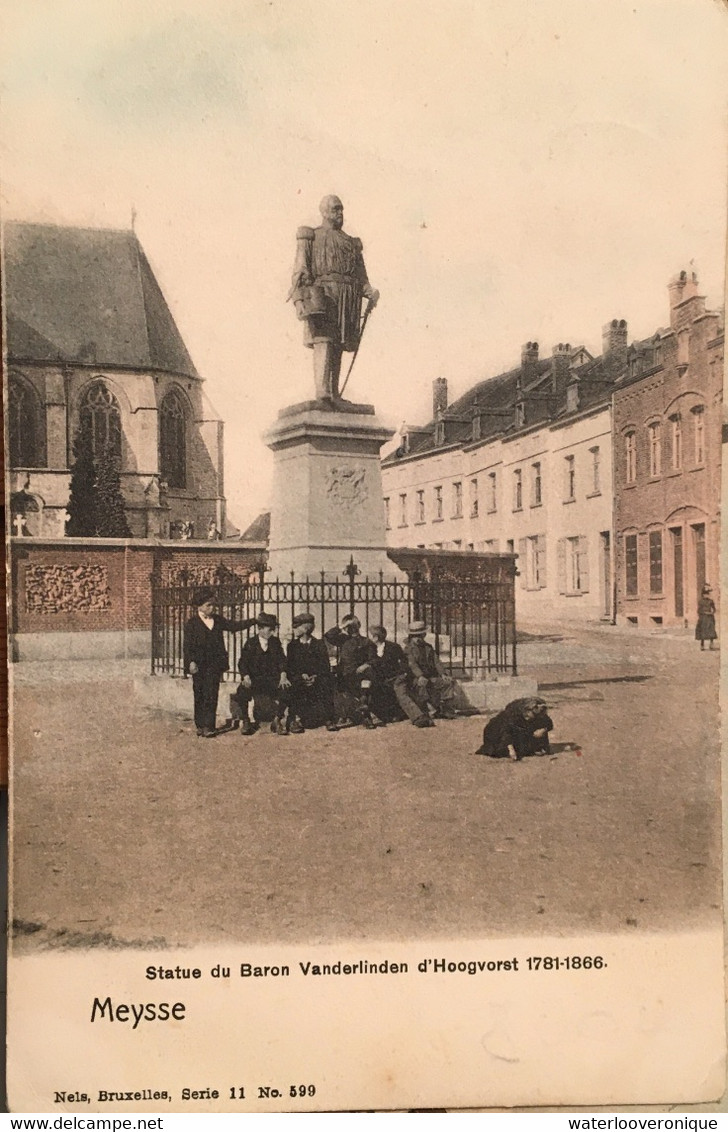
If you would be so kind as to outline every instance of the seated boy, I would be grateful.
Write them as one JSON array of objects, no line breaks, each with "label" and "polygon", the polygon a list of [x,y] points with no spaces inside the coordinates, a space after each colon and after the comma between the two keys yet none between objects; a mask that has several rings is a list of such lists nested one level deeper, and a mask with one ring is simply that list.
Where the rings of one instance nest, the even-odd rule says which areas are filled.
[{"label": "seated boy", "polygon": [[407,679],[398,678],[394,685],[399,703],[416,727],[432,726],[427,704],[434,706],[436,718],[451,719],[455,717],[453,703],[455,696],[455,687],[452,678],[447,675],[433,647],[425,640],[427,629],[425,621],[414,621],[410,625],[404,648],[408,669]]},{"label": "seated boy", "polygon": [[307,728],[321,726],[324,722],[328,731],[335,731],[339,729],[335,721],[334,685],[326,642],[312,635],[315,624],[315,617],[306,611],[294,616],[292,623],[294,635],[287,648],[287,675],[291,685],[289,714],[292,718],[289,729],[293,733],[300,733]]},{"label": "seated boy", "polygon": [[371,642],[360,633],[361,623],[354,614],[347,614],[342,619],[340,625],[328,630],[324,635],[327,642],[339,650],[337,677],[339,689],[346,701],[351,705],[346,711],[353,721],[369,729],[381,724],[372,707],[372,689],[375,677],[372,661],[372,653]]},{"label": "seated boy", "polygon": [[386,723],[395,722],[405,719],[406,715],[398,701],[395,688],[397,680],[407,674],[407,663],[401,646],[394,642],[387,640],[387,631],[384,626],[379,625],[370,627],[368,636],[371,643],[371,663],[374,674],[372,689],[372,703],[377,716]]},{"label": "seated boy", "polygon": [[[286,671],[286,661],[281,642],[275,633],[279,623],[273,614],[262,611],[256,619],[257,633],[244,643],[238,663],[238,668],[242,679],[236,696],[241,707],[243,721],[241,731],[244,736],[253,734],[260,722],[259,699],[270,698],[274,704],[274,718],[270,725],[272,733],[284,735],[288,733],[288,723],[284,719],[289,702],[290,683]],[[254,701],[255,724],[250,722],[248,707],[250,700]]]}]

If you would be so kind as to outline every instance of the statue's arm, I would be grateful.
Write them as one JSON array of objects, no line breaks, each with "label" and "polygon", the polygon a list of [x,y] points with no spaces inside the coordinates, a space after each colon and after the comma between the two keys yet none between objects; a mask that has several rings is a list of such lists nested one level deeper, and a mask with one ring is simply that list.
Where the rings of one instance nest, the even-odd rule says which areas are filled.
[{"label": "statue's arm", "polygon": [[376,305],[379,299],[380,295],[379,291],[372,287],[369,281],[364,260],[362,244],[361,239],[355,238],[355,242],[357,246],[357,277],[361,285],[364,297],[368,299],[372,306]]},{"label": "statue's arm", "polygon": [[297,298],[296,293],[301,287],[310,285],[313,281],[312,262],[312,253],[314,234],[313,228],[303,226],[297,230],[296,253],[291,288],[288,298]]}]

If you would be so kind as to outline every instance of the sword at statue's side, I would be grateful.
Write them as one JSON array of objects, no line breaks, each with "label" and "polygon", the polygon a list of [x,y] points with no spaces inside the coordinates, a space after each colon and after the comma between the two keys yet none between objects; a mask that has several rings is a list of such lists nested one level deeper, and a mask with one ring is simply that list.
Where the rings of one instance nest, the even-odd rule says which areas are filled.
[{"label": "sword at statue's side", "polygon": [[369,300],[363,317],[359,335],[359,339],[343,384],[339,393],[339,398],[342,398],[357,357],[368,319],[376,304]]}]

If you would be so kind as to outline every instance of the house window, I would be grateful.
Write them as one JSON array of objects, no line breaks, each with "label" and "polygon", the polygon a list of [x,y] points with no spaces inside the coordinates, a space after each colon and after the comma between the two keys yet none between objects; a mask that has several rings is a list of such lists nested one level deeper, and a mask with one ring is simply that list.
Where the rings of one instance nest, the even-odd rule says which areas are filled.
[{"label": "house window", "polygon": [[542,503],[542,484],[541,463],[537,462],[532,465],[532,479],[531,506],[540,506]]},{"label": "house window", "polygon": [[525,406],[525,402],[521,401],[516,403],[515,412],[515,423],[518,428],[525,426],[526,419]]},{"label": "house window", "polygon": [[497,510],[497,474],[491,471],[488,475],[488,512],[494,512]]},{"label": "house window", "polygon": [[513,474],[514,478],[513,510],[518,511],[522,509],[522,469],[515,469]]},{"label": "house window", "polygon": [[650,581],[650,595],[662,595],[663,583],[662,531],[649,531],[649,559]]},{"label": "house window", "polygon": [[402,492],[399,496],[400,511],[399,522],[400,527],[407,527],[407,494]]},{"label": "house window", "polygon": [[672,466],[673,470],[680,470],[682,467],[682,425],[680,416],[677,414],[671,418],[672,444],[671,443]]},{"label": "house window", "polygon": [[661,433],[660,424],[656,422],[648,426],[649,473],[650,477],[658,477],[661,473]]},{"label": "house window", "polygon": [[627,596],[637,596],[638,592],[638,547],[636,534],[625,535],[625,591]]},{"label": "house window", "polygon": [[383,501],[384,503],[385,527],[387,530],[391,529],[391,522],[390,501],[390,497],[385,497]]},{"label": "house window", "polygon": [[575,459],[574,455],[565,456],[565,500],[570,501],[575,499]]},{"label": "house window", "polygon": [[592,460],[591,473],[592,471],[592,494],[599,494],[601,491],[601,456],[599,446],[595,446],[590,449]]},{"label": "house window", "polygon": [[477,441],[481,439],[481,417],[479,413],[477,413],[472,417],[471,428],[471,438],[473,441]]},{"label": "house window", "polygon": [[435,427],[435,446],[443,446],[445,442],[445,425],[443,421],[437,421]]},{"label": "house window", "polygon": [[458,481],[458,482],[453,483],[453,518],[461,518],[463,515],[463,501],[462,482]]},{"label": "house window", "polygon": [[470,518],[477,518],[479,513],[478,478],[473,478],[470,482]]},{"label": "house window", "polygon": [[416,505],[417,523],[425,523],[425,494],[424,490],[418,490],[416,497]]},{"label": "house window", "polygon": [[436,486],[434,489],[435,517],[436,520],[442,520],[443,516],[443,507],[442,486]]},{"label": "house window", "polygon": [[171,390],[162,401],[160,416],[160,476],[171,488],[186,488],[186,416],[182,398],[175,390]]},{"label": "house window", "polygon": [[677,362],[679,366],[687,366],[689,362],[690,352],[690,331],[686,329],[678,332],[678,353]]},{"label": "house window", "polygon": [[692,410],[694,418],[694,450],[695,464],[699,466],[703,465],[705,459],[704,436],[704,406],[698,406]]},{"label": "house window", "polygon": [[119,465],[121,461],[122,445],[121,416],[118,403],[103,381],[96,381],[85,391],[80,408],[80,427],[89,439],[94,456],[98,457],[103,452],[107,452]]},{"label": "house window", "polygon": [[660,366],[662,363],[662,346],[659,344],[655,344],[653,351],[653,366]]},{"label": "house window", "polygon": [[43,413],[40,399],[33,387],[11,376],[8,391],[8,424],[10,455],[10,465],[14,468],[37,468],[46,466],[45,441],[43,423]]},{"label": "house window", "polygon": [[559,539],[558,553],[559,593],[569,595],[576,595],[588,592],[589,588],[589,572],[588,541],[586,536],[578,536]]},{"label": "house window", "polygon": [[626,483],[635,483],[637,476],[636,449],[636,435],[634,431],[630,431],[625,436],[626,479]]},{"label": "house window", "polygon": [[546,558],[545,535],[533,535],[523,540],[519,551],[525,558],[525,567],[524,582],[526,588],[532,590],[544,588],[546,584]]}]

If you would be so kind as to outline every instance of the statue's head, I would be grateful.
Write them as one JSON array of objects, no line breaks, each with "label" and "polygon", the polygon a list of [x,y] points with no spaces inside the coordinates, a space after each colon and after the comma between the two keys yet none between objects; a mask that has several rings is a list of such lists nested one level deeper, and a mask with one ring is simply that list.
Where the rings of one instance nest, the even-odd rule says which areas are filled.
[{"label": "statue's head", "polygon": [[342,201],[336,195],[327,195],[322,200],[320,204],[320,212],[325,222],[332,228],[341,229],[343,225],[344,210]]}]

